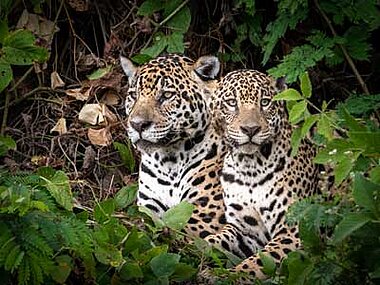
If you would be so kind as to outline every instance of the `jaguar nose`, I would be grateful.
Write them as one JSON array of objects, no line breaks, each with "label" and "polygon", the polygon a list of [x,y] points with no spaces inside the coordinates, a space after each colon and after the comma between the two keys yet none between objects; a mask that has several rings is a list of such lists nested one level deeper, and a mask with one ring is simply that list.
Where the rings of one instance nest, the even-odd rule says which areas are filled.
[{"label": "jaguar nose", "polygon": [[243,133],[247,135],[247,136],[251,138],[257,134],[261,129],[261,127],[259,126],[251,126],[253,127],[245,126],[241,126],[240,128]]},{"label": "jaguar nose", "polygon": [[130,123],[131,127],[140,133],[141,133],[145,130],[149,128],[153,123],[152,121],[148,121],[139,119],[140,120],[131,120]]}]

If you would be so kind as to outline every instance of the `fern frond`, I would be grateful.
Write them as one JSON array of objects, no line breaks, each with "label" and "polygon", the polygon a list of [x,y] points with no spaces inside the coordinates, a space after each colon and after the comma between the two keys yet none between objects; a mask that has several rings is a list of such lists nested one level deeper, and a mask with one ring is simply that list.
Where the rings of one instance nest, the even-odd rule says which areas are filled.
[{"label": "fern frond", "polygon": [[20,285],[24,285],[29,284],[30,278],[31,273],[30,272],[29,258],[24,258],[21,263],[18,270],[18,277],[17,275],[18,283]]}]

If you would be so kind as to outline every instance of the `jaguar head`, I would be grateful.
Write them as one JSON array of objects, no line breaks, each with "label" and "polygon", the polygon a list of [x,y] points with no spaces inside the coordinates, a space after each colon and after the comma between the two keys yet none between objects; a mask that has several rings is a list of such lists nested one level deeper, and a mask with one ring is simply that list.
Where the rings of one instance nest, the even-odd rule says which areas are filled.
[{"label": "jaguar head", "polygon": [[210,104],[211,96],[217,86],[216,77],[219,71],[220,63],[216,57],[208,56],[201,57],[195,62],[188,57],[171,54],[154,59],[140,67],[136,67],[130,60],[124,57],[120,57],[121,65],[129,81],[129,88],[127,94],[125,107],[128,116],[127,129],[129,137],[134,144],[142,150],[160,147],[172,146],[181,141],[201,134],[208,128],[211,119]]},{"label": "jaguar head", "polygon": [[224,133],[227,141],[233,149],[239,153],[248,154],[253,154],[259,150],[261,146],[275,139],[287,117],[287,115],[282,102],[272,100],[274,96],[286,86],[281,79],[277,81],[264,74],[254,70],[237,70],[226,75],[222,80],[219,87],[215,92],[213,101],[215,102],[214,113],[219,119],[224,127]]}]

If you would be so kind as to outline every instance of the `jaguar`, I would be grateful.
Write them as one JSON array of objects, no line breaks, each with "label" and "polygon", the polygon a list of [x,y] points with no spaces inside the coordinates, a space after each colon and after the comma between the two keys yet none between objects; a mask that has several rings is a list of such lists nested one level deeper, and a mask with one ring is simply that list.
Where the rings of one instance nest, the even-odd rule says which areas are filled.
[{"label": "jaguar", "polygon": [[142,66],[135,66],[132,61],[122,55],[120,59],[121,66],[128,79],[128,88],[125,104],[127,119],[127,132],[130,140],[141,154],[141,160],[139,168],[139,182],[137,198],[137,204],[146,207],[159,217],[166,211],[182,201],[191,202],[195,207],[185,230],[189,234],[203,238],[211,234],[217,233],[225,223],[225,208],[219,175],[227,149],[220,133],[214,125],[211,112],[211,97],[218,84],[217,78],[220,67],[220,61],[215,56],[203,56],[195,61],[183,55],[169,54],[151,60]]},{"label": "jaguar", "polygon": [[[220,233],[207,236],[206,240],[210,243],[233,253],[244,259],[241,263],[230,270],[248,273],[246,284],[252,284],[251,278],[265,278],[262,268],[263,264],[259,252],[269,255],[278,263],[290,252],[301,247],[297,225],[289,226],[285,220],[285,215],[289,207],[293,202],[318,192],[319,169],[313,162],[316,151],[311,143],[307,140],[302,141],[296,155],[292,156],[291,138],[292,130],[284,103],[280,101],[272,100],[274,96],[286,88],[284,80],[276,80],[256,70],[245,69],[230,72],[221,80],[220,87],[215,90],[213,115],[223,127],[224,138],[230,148],[225,158],[221,174],[221,179],[224,192],[224,201],[226,205],[226,215],[227,223]],[[239,284],[245,284],[244,277]]]}]

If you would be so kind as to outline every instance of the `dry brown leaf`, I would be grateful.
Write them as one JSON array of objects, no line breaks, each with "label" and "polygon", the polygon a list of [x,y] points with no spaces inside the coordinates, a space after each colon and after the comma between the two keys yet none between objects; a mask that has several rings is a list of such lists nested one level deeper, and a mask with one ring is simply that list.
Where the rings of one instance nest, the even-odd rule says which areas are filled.
[{"label": "dry brown leaf", "polygon": [[105,104],[101,104],[102,106],[102,108],[103,116],[106,117],[107,121],[111,123],[115,123],[118,119],[116,115],[108,109],[108,108]]},{"label": "dry brown leaf", "polygon": [[67,133],[66,120],[65,118],[60,118],[56,124],[50,131],[51,133],[53,132],[57,132],[61,135]]},{"label": "dry brown leaf", "polygon": [[88,146],[85,148],[85,152],[82,169],[87,170],[88,170],[92,169],[95,162],[95,158],[96,154],[92,146]]},{"label": "dry brown leaf", "polygon": [[93,145],[106,146],[110,145],[112,142],[112,137],[110,132],[108,128],[96,129],[90,129],[92,128],[88,129],[88,137],[90,141]]},{"label": "dry brown leaf", "polygon": [[120,100],[119,96],[114,92],[116,91],[111,90],[107,90],[103,96],[101,100],[101,102],[107,104],[105,105],[113,106],[118,105]]},{"label": "dry brown leaf", "polygon": [[51,87],[54,91],[57,88],[65,86],[65,84],[64,82],[56,71],[55,71],[51,73]]},{"label": "dry brown leaf", "polygon": [[45,47],[50,47],[53,38],[53,34],[59,31],[59,28],[51,21],[36,14],[30,13],[25,9],[20,17],[16,26],[17,29],[26,29],[30,31],[35,35],[45,41],[44,44]]},{"label": "dry brown leaf", "polygon": [[65,90],[65,93],[69,96],[73,97],[78,100],[83,101],[85,101],[89,98],[92,87],[88,88],[87,89],[82,87],[83,88],[76,88]]},{"label": "dry brown leaf", "polygon": [[66,0],[70,7],[79,12],[83,12],[88,10],[89,8],[89,1],[87,0]]},{"label": "dry brown leaf", "polygon": [[105,120],[104,114],[104,110],[103,106],[106,106],[103,104],[87,104],[82,107],[82,108],[79,114],[79,120],[83,122],[88,123],[92,125],[97,125],[104,122]]}]

